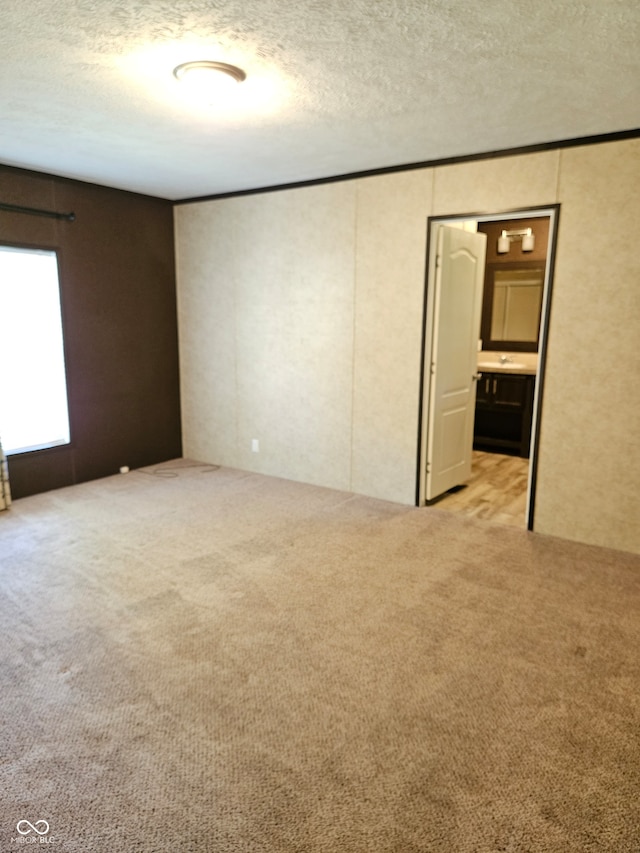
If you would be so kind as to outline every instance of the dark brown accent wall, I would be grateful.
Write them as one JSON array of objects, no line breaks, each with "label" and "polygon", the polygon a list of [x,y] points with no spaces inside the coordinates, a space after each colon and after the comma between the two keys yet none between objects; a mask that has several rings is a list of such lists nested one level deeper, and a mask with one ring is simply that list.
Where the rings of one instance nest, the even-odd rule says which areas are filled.
[{"label": "dark brown accent wall", "polygon": [[[486,260],[481,325],[481,336],[484,350],[509,350],[517,352],[534,352],[538,350],[539,342],[507,341],[491,341],[492,313],[495,271],[501,267],[537,269],[543,277],[548,251],[550,216],[536,218],[490,221],[478,223],[478,231],[487,234]],[[522,241],[518,239],[511,242],[509,252],[502,254],[497,252],[498,239],[502,230],[514,231],[531,228],[535,238],[534,250],[525,252],[522,249]]]},{"label": "dark brown accent wall", "polygon": [[0,243],[58,249],[71,433],[71,446],[9,456],[8,461],[12,495],[16,498],[118,473],[120,466],[141,467],[181,456],[176,293],[172,202],[57,177],[0,166],[0,202],[76,214],[74,223],[0,210]]},{"label": "dark brown accent wall", "polygon": [[[545,261],[548,250],[549,228],[549,216],[533,218],[480,222],[477,229],[487,235],[487,250],[486,263],[511,263],[515,261]],[[510,251],[506,254],[498,254],[497,249],[497,242],[502,230],[516,230],[523,229],[531,227],[535,237],[534,249],[529,252],[522,252],[522,242],[518,240],[512,242]]]}]

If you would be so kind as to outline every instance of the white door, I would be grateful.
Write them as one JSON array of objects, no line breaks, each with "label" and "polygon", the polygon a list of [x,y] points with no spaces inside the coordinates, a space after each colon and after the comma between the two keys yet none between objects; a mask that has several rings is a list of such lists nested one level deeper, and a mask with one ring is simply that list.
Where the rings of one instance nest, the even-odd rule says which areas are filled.
[{"label": "white door", "polygon": [[433,320],[431,346],[427,439],[426,501],[432,500],[453,487],[464,483],[470,478],[476,391],[477,356],[483,291],[486,246],[486,235],[441,225],[438,227]]}]

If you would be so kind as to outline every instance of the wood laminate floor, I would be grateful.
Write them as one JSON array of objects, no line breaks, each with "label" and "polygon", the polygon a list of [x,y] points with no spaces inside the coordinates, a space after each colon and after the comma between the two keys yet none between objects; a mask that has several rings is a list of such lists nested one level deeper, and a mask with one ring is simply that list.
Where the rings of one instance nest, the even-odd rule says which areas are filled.
[{"label": "wood laminate floor", "polygon": [[468,483],[449,492],[432,505],[436,508],[526,529],[526,508],[529,459],[495,453],[490,453],[474,450],[472,460],[472,476]]}]

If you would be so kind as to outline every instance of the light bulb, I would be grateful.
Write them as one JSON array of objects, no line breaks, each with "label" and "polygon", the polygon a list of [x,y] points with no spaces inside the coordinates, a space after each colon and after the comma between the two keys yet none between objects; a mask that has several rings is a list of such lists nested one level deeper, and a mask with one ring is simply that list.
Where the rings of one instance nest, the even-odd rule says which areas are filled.
[{"label": "light bulb", "polygon": [[522,252],[528,252],[534,250],[535,241],[535,237],[530,227],[525,234],[522,239]]},{"label": "light bulb", "polygon": [[504,230],[498,240],[497,249],[498,253],[508,253],[510,249],[510,240],[505,231]]}]

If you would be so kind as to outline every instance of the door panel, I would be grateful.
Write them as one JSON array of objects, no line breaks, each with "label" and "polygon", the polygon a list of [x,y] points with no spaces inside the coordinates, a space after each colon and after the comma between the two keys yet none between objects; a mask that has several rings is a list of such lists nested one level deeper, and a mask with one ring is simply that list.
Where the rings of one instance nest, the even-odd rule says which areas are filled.
[{"label": "door panel", "polygon": [[440,443],[436,456],[440,461],[440,471],[448,471],[464,462],[464,440],[466,425],[466,406],[443,411],[441,423],[442,427],[438,432],[438,439]]},{"label": "door panel", "polygon": [[527,379],[521,376],[515,376],[502,375],[493,377],[493,393],[495,405],[499,407],[523,409],[525,403],[527,388]]},{"label": "door panel", "polygon": [[431,500],[453,487],[463,483],[470,477],[475,401],[475,380],[485,262],[486,236],[442,225],[438,228],[431,362],[431,378],[429,398],[427,452],[426,499]]}]

